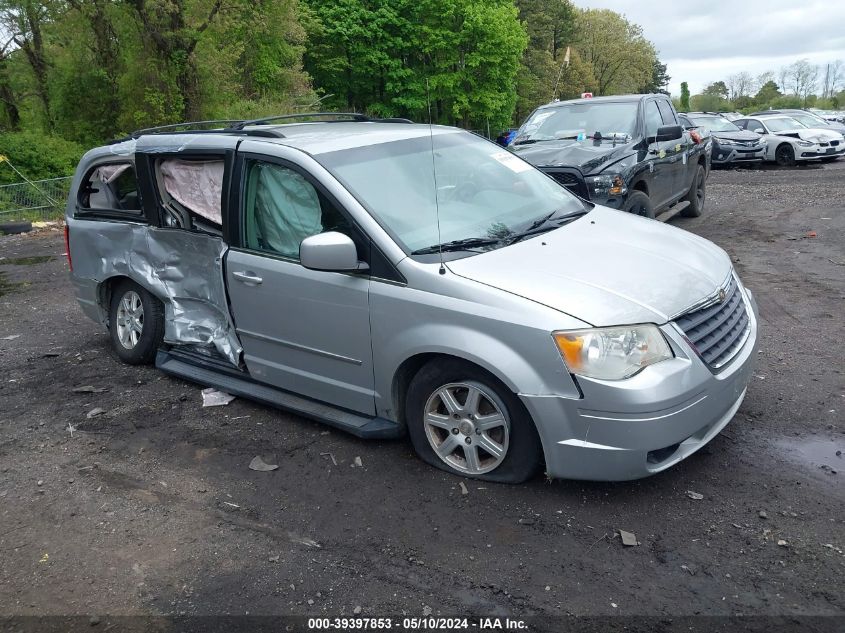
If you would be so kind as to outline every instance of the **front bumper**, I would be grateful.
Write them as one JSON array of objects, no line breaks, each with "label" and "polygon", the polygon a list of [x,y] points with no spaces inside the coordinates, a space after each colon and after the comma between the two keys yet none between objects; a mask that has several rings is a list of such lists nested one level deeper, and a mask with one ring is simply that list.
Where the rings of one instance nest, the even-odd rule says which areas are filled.
[{"label": "front bumper", "polygon": [[765,158],[767,146],[764,144],[754,147],[740,146],[727,146],[719,144],[718,146],[714,145],[711,159],[713,164],[727,164],[732,163],[755,162],[761,161]]},{"label": "front bumper", "polygon": [[686,458],[705,445],[729,423],[741,404],[751,377],[757,348],[758,309],[751,293],[744,288],[746,305],[750,307],[750,332],[741,350],[720,373],[713,373],[693,351],[672,323],[662,327],[677,358],[650,366],[632,378],[621,381],[601,381],[577,378],[584,398],[576,399],[552,396],[519,395],[535,422],[543,444],[548,476],[558,478],[616,481],[642,478],[664,470]]},{"label": "front bumper", "polygon": [[823,147],[818,145],[801,150],[795,158],[802,159],[812,159],[832,157],[837,157],[845,155],[845,145],[841,144],[838,146],[833,146]]}]

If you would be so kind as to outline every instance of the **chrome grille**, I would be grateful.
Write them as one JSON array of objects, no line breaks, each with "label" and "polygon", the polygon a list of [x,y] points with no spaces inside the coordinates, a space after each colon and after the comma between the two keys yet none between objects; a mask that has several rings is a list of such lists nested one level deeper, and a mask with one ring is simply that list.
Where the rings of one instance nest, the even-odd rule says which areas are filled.
[{"label": "chrome grille", "polygon": [[718,370],[730,361],[739,351],[746,339],[750,324],[746,306],[735,278],[732,274],[729,283],[723,287],[725,293],[724,300],[689,312],[679,317],[675,321],[699,355],[712,370]]}]

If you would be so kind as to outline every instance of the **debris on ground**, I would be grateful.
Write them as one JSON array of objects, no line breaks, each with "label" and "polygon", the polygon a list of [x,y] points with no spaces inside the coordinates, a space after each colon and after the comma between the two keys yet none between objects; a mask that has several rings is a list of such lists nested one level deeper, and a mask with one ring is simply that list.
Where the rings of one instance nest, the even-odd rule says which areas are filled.
[{"label": "debris on ground", "polygon": [[704,499],[704,495],[690,490],[686,490],[686,496],[687,496],[691,499],[696,500],[700,500]]},{"label": "debris on ground", "polygon": [[468,490],[466,486],[463,482],[459,482],[459,485],[461,492],[462,495],[468,495]]},{"label": "debris on ground", "polygon": [[633,533],[622,530],[619,530],[620,537],[624,546],[638,546],[640,542],[638,542],[635,534]]},{"label": "debris on ground", "polygon": [[2,337],[0,337],[0,340],[6,340],[8,341],[13,340],[18,338],[22,335],[20,334],[16,334],[14,335],[10,335]]},{"label": "debris on ground", "polygon": [[817,232],[815,231],[809,231],[806,233],[806,237],[809,238],[816,238],[817,236]]},{"label": "debris on ground", "polygon": [[424,617],[429,617],[432,613],[432,608],[427,605],[423,605],[423,610],[422,612]]},{"label": "debris on ground", "polygon": [[335,467],[338,465],[336,459],[332,453],[330,452],[323,452],[319,454],[322,457],[329,457]]},{"label": "debris on ground", "polygon": [[279,562],[280,559],[280,555],[276,555],[268,557],[268,562],[275,563]]},{"label": "debris on ground", "polygon": [[362,611],[362,607],[360,606],[355,606],[353,610],[353,614],[355,615],[359,615]]},{"label": "debris on ground", "polygon": [[278,465],[266,463],[260,456],[255,456],[249,464],[249,469],[256,471],[263,472],[267,472],[272,471],[278,469]]},{"label": "debris on ground", "polygon": [[228,404],[235,399],[235,396],[229,394],[212,388],[206,388],[201,391],[203,404],[201,405],[204,407],[223,406]]},{"label": "debris on ground", "polygon": [[681,569],[688,572],[690,575],[694,576],[695,574],[695,570],[686,565],[681,565]]},{"label": "debris on ground", "polygon": [[92,409],[86,414],[86,418],[89,419],[96,417],[105,413],[105,410],[99,407],[96,407]]},{"label": "debris on ground", "polygon": [[524,525],[533,525],[536,521],[532,518],[520,518],[518,521],[519,524]]},{"label": "debris on ground", "polygon": [[783,547],[787,547],[788,545],[787,541],[782,539],[781,539],[777,541],[777,545]]},{"label": "debris on ground", "polygon": [[64,430],[67,430],[70,434],[71,437],[73,437],[73,433],[76,431],[76,427],[74,426],[69,422],[67,428]]},{"label": "debris on ground", "polygon": [[72,393],[83,393],[87,394],[92,393],[102,393],[108,390],[105,388],[99,387],[95,387],[92,385],[84,385],[72,389]]},{"label": "debris on ground", "polygon": [[760,510],[758,513],[759,518],[763,519],[767,519],[768,517],[768,515],[766,511],[764,510]]},{"label": "debris on ground", "polygon": [[356,456],[353,461],[353,465],[357,467],[361,467],[362,469],[363,465],[362,460],[360,456]]},{"label": "debris on ground", "polygon": [[310,547],[317,548],[321,548],[321,545],[316,541],[308,537],[299,536],[289,531],[288,537],[292,542],[301,544]]}]

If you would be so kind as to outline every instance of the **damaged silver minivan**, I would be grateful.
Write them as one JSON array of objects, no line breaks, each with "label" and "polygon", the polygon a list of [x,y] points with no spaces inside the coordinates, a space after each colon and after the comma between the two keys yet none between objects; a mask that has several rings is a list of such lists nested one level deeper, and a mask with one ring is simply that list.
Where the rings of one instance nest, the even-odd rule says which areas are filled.
[{"label": "damaged silver minivan", "polygon": [[79,302],[86,314],[107,326],[118,357],[129,363],[152,363],[170,374],[289,410],[367,438],[387,438],[407,433],[422,460],[455,474],[502,482],[523,482],[543,466],[550,477],[602,480],[634,479],[662,471],[702,448],[731,420],[745,395],[757,345],[757,307],[721,248],[683,230],[585,202],[517,156],[460,129],[354,117],[291,123],[274,121],[228,122],[224,129],[156,129],[86,153],[77,169],[67,207],[68,255]]}]

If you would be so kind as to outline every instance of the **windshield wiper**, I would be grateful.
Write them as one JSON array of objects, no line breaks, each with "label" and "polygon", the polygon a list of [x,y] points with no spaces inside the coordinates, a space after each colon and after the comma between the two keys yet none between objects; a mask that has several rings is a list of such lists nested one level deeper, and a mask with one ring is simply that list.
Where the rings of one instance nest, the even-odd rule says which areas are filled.
[{"label": "windshield wiper", "polygon": [[472,237],[433,245],[412,251],[410,255],[415,255],[432,254],[442,252],[469,250],[480,247],[498,244],[501,240],[500,239],[477,237]]},{"label": "windshield wiper", "polygon": [[[566,140],[562,138],[526,138],[524,139],[517,139],[512,142],[511,145],[516,145],[531,144],[541,142],[547,142],[559,140]],[[574,136],[570,138],[575,138]]]},{"label": "windshield wiper", "polygon": [[530,236],[550,231],[559,227],[566,223],[584,215],[589,211],[585,209],[581,209],[557,217],[553,217],[560,211],[556,210],[537,220],[520,232],[510,235],[506,240],[506,244],[510,245]]}]

